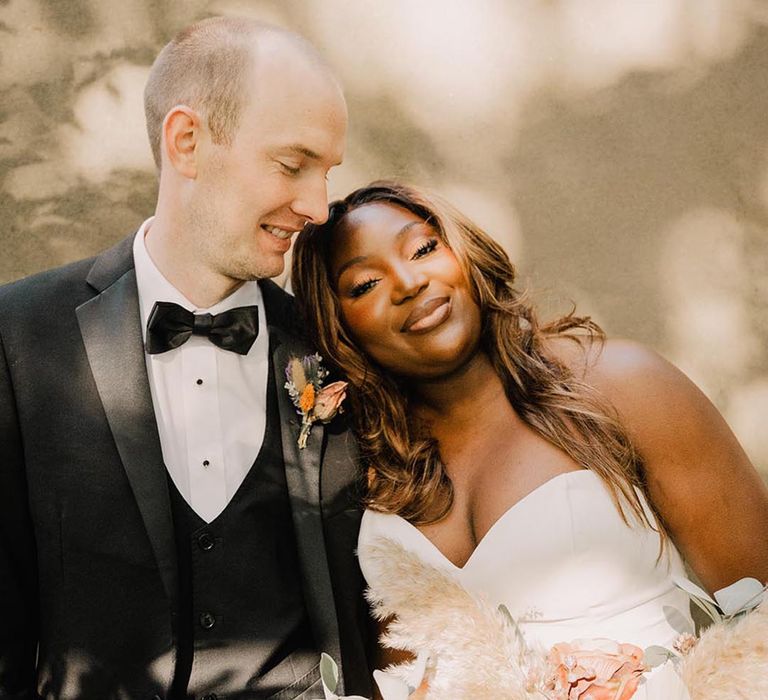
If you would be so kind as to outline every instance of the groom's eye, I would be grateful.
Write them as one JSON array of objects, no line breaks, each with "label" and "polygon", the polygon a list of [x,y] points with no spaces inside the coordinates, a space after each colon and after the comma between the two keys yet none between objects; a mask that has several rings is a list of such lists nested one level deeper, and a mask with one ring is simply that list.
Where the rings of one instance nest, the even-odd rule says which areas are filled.
[{"label": "groom's eye", "polygon": [[293,166],[289,164],[285,163],[279,160],[278,163],[281,167],[287,174],[294,175],[298,175],[301,169],[300,166]]}]

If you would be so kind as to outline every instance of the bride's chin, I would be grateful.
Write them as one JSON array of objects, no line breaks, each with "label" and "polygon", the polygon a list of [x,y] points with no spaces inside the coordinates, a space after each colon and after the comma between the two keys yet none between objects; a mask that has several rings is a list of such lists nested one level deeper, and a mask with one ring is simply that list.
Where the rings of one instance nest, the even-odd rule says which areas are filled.
[{"label": "bride's chin", "polygon": [[453,348],[442,353],[436,352],[421,358],[418,370],[402,378],[434,382],[448,380],[458,377],[470,370],[483,355],[478,342],[473,342],[465,347]]}]

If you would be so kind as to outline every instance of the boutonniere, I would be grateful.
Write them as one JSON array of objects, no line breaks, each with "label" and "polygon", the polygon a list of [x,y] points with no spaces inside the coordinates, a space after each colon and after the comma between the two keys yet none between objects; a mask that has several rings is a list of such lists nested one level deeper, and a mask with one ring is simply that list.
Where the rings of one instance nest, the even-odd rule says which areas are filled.
[{"label": "boutonniere", "polygon": [[285,387],[302,420],[298,443],[300,450],[305,448],[314,422],[319,421],[327,424],[338,413],[343,411],[341,405],[346,396],[347,382],[337,381],[323,387],[323,383],[329,372],[321,365],[322,357],[316,353],[302,358],[292,357],[289,361],[285,371],[286,377]]}]

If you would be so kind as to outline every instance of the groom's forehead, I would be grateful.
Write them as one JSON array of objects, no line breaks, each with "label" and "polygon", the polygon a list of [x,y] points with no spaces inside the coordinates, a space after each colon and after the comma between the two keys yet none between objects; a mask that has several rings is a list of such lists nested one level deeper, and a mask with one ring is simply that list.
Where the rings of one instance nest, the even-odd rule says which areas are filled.
[{"label": "groom's forehead", "polygon": [[262,140],[300,152],[312,160],[330,160],[333,166],[341,157],[339,141],[344,141],[347,122],[347,109],[343,94],[337,81],[327,68],[308,62],[301,57],[274,55],[262,61],[256,56],[253,73],[248,82],[249,91],[244,109],[241,127],[254,130]]},{"label": "groom's forehead", "polygon": [[262,41],[252,43],[249,77],[246,82],[249,91],[257,97],[266,100],[277,95],[291,95],[295,97],[312,96],[319,97],[333,95],[343,100],[341,88],[337,78],[328,65],[319,59],[317,54],[308,52],[295,43],[283,41]]}]

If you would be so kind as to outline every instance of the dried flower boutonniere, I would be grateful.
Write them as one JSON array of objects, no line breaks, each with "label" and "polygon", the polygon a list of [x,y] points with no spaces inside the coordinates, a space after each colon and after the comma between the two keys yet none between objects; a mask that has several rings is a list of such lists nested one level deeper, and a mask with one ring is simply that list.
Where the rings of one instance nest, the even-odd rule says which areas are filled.
[{"label": "dried flower boutonniere", "polygon": [[321,365],[322,357],[317,353],[300,358],[292,357],[285,370],[287,380],[284,386],[287,390],[298,414],[302,416],[302,423],[297,445],[301,450],[305,448],[314,422],[319,421],[327,423],[338,413],[343,411],[341,405],[346,396],[347,382],[338,381],[322,387],[323,382],[329,372]]}]

